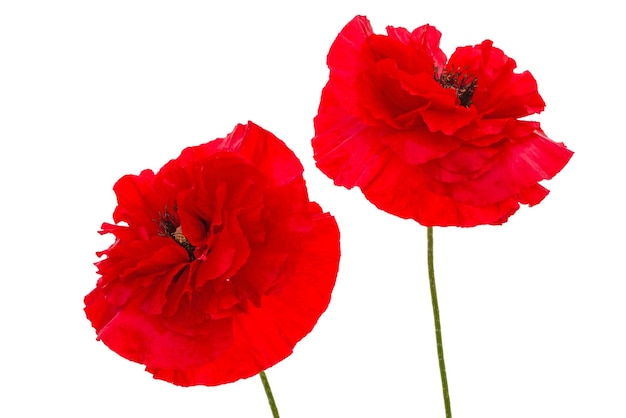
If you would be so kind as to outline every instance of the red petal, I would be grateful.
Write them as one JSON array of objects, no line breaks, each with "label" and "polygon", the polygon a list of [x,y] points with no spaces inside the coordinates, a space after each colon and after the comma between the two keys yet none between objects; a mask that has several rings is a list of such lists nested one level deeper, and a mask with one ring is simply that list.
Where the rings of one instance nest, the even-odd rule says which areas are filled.
[{"label": "red petal", "polygon": [[265,297],[261,308],[251,307],[247,313],[237,316],[233,328],[233,345],[215,361],[206,364],[202,366],[183,369],[148,368],[157,378],[164,379],[183,386],[198,384],[215,385],[226,383],[254,375],[283,359],[291,353],[293,346],[312,330],[319,317],[326,309],[330,300],[330,291],[333,287],[338,268],[339,254],[339,232],[334,218],[327,214],[323,214],[317,205],[312,204],[311,208],[315,216],[314,228],[302,242],[303,250],[287,286],[278,293]]},{"label": "red petal", "polygon": [[530,205],[528,206],[533,206],[539,203],[548,195],[549,191],[545,188],[538,184],[522,190],[521,190],[519,194],[519,199],[520,203]]},{"label": "red petal", "polygon": [[247,260],[250,254],[250,248],[245,236],[240,228],[236,213],[230,215],[226,223],[226,227],[218,234],[215,243],[211,249],[210,253],[199,263],[196,285],[200,289],[207,281],[219,278],[229,278],[235,274]]},{"label": "red petal", "polygon": [[[330,78],[322,93],[318,114],[315,118],[315,136],[312,141],[317,166],[337,184],[349,188],[359,186],[367,198],[379,208],[400,217],[413,219],[427,226],[498,224],[505,222],[523,203],[532,205],[542,200],[548,192],[537,183],[555,176],[573,155],[564,145],[548,140],[535,123],[521,122],[516,119],[543,110],[544,103],[537,91],[537,84],[530,73],[515,74],[516,63],[488,40],[479,45],[458,48],[445,66],[447,78],[440,84],[445,56],[439,49],[440,33],[426,24],[409,34],[406,29],[387,27],[388,36],[371,34],[371,28],[348,48],[342,33],[331,49]],[[432,64],[438,71],[426,71]],[[461,91],[459,84],[468,88]]]},{"label": "red petal", "polygon": [[373,51],[365,50],[363,56],[362,51],[366,40],[373,32],[370,22],[365,16],[356,16],[343,28],[330,48],[327,59],[327,63],[332,72],[334,72],[340,77],[352,77],[357,69],[362,66],[374,62],[375,57]]},{"label": "red petal", "polygon": [[367,183],[360,186],[367,199],[381,209],[385,211],[400,217],[413,219],[425,226],[473,226],[481,224],[500,224],[518,209],[519,205],[515,200],[509,199],[490,206],[478,207],[456,201],[445,195],[433,193],[428,187],[433,181],[418,168],[409,166],[387,154],[380,158],[381,166],[375,171],[379,174]]},{"label": "red petal", "polygon": [[544,109],[545,104],[538,92],[536,81],[530,73],[515,74],[513,70],[517,67],[515,61],[504,54],[503,50],[493,47],[491,41],[485,40],[481,45],[460,47],[451,55],[448,67],[453,68],[462,68],[468,74],[475,76],[479,82],[473,97],[472,103],[479,109],[483,117],[496,118],[517,118],[540,112]]},{"label": "red petal", "polygon": [[[115,244],[98,254],[106,257],[97,263],[99,278],[95,290],[85,297],[85,312],[103,342],[123,357],[143,364],[158,377],[181,385],[218,384],[250,376],[276,363],[291,353],[294,344],[308,333],[327,306],[336,275],[339,256],[338,232],[334,219],[309,202],[300,162],[284,143],[268,132],[251,123],[237,126],[231,135],[203,145],[185,149],[178,158],[169,162],[157,174],[147,171],[140,176],[125,176],[116,185],[119,201],[115,220],[128,222],[128,226],[104,224],[102,233],[116,234]],[[291,312],[279,311],[283,305],[274,306],[272,301],[280,295],[289,299]],[[300,268],[308,263],[316,263],[315,277]]]},{"label": "red petal", "polygon": [[231,319],[212,320],[206,321],[203,325],[203,332],[187,335],[171,332],[164,326],[159,316],[148,316],[141,310],[137,310],[136,306],[130,305],[118,312],[99,333],[98,337],[111,349],[129,360],[144,364],[149,367],[176,367],[183,368],[197,366],[213,360],[222,354],[231,344],[233,339]]},{"label": "red petal", "polygon": [[212,150],[235,152],[244,158],[258,169],[274,185],[279,186],[289,182],[302,175],[303,167],[293,152],[279,139],[271,133],[250,122],[246,125],[238,125],[226,138],[213,141],[208,144]]}]

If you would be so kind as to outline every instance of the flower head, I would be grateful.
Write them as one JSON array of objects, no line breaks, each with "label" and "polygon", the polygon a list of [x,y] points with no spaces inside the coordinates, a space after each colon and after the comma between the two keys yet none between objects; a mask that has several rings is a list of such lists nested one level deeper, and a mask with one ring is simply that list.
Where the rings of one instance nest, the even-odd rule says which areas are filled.
[{"label": "flower head", "polygon": [[156,173],[146,170],[137,175],[125,175],[114,186],[118,204],[113,214],[114,224],[103,223],[101,232],[115,235],[115,243],[97,255],[106,257],[96,263],[100,277],[94,290],[85,297],[85,311],[100,340],[121,356],[144,365],[155,377],[180,385],[218,385],[254,375],[287,357],[296,343],[309,333],[329,303],[337,272],[340,253],[338,228],[333,217],[309,200],[300,162],[286,145],[269,132],[252,123],[237,126],[227,137],[186,149]]},{"label": "flower head", "polygon": [[573,155],[563,144],[550,140],[541,129],[539,123],[518,119],[542,111],[545,105],[537,90],[536,81],[529,72],[515,73],[516,63],[488,40],[478,45],[457,48],[449,60],[439,47],[440,33],[434,26],[424,25],[410,32],[403,28],[387,27],[387,35],[375,35],[366,17],[357,16],[343,28],[328,53],[329,81],[323,89],[312,142],[317,166],[338,185],[350,188],[358,186],[369,200],[382,210],[404,218],[411,218],[426,226],[469,226],[504,223],[523,204],[536,205],[549,193],[539,182],[554,177]]}]

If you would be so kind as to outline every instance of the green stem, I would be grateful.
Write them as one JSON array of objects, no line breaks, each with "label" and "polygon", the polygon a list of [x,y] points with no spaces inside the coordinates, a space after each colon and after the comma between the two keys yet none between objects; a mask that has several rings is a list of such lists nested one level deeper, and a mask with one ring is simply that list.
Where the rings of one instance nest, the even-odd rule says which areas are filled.
[{"label": "green stem", "polygon": [[445,367],[441,329],[437,296],[434,272],[433,249],[433,231],[432,227],[427,227],[427,234],[428,269],[431,295],[435,327],[437,349],[442,386],[443,395],[446,413],[446,418],[451,418],[451,411],[448,385]]},{"label": "green stem", "polygon": [[279,418],[279,414],[271,389],[269,382],[266,375],[264,371],[261,371],[259,375],[263,384],[264,389],[274,418]]}]

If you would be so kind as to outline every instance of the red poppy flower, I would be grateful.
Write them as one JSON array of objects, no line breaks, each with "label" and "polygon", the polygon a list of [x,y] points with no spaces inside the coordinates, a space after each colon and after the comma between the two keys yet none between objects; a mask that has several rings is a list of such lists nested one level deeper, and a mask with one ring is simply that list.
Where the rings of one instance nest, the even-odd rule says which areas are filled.
[{"label": "red poppy flower", "polygon": [[85,312],[97,332],[98,339],[123,357],[142,364],[157,378],[179,385],[218,385],[254,375],[287,357],[296,343],[309,333],[328,305],[337,274],[340,254],[338,229],[334,218],[309,199],[299,160],[278,138],[253,123],[238,126],[225,138],[185,149],[178,158],[170,161],[156,174],[149,170],[123,177],[113,186],[119,203],[112,216],[116,225],[104,223],[101,232],[115,235],[114,244],[97,255],[107,257],[96,263],[100,276],[96,288],[85,297]]},{"label": "red poppy flower", "polygon": [[387,35],[375,35],[366,17],[357,16],[342,29],[328,53],[329,81],[323,90],[312,143],[317,166],[338,185],[350,188],[358,185],[368,200],[381,209],[404,218],[411,218],[426,226],[469,226],[504,223],[523,204],[536,205],[549,193],[538,182],[555,176],[573,155],[563,144],[552,141],[544,133],[537,122],[523,121],[518,118],[542,111],[545,105],[537,90],[536,81],[529,72],[515,73],[516,63],[488,40],[478,45],[458,48],[448,60],[439,47],[440,32],[428,24],[410,32],[403,28],[387,27]]}]

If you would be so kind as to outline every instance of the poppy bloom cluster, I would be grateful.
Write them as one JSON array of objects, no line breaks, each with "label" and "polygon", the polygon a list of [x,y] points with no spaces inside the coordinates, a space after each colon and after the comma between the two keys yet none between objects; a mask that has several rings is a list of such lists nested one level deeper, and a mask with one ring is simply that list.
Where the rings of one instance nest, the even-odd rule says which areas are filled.
[{"label": "poppy bloom cluster", "polygon": [[297,342],[310,332],[329,303],[337,272],[340,254],[338,229],[334,218],[309,199],[299,160],[278,138],[251,122],[246,125],[239,125],[227,137],[186,149],[157,172],[146,170],[137,175],[125,175],[114,186],[118,204],[113,214],[115,224],[103,223],[101,233],[114,235],[115,243],[97,255],[104,258],[96,263],[100,277],[94,290],[85,297],[85,311],[100,340],[121,356],[144,365],[156,377],[182,386],[223,384],[254,375],[287,357]]},{"label": "poppy bloom cluster", "polygon": [[426,226],[470,226],[504,223],[523,204],[536,205],[549,193],[539,182],[554,177],[573,155],[563,144],[554,142],[545,135],[539,123],[519,119],[543,111],[545,104],[537,90],[537,84],[530,72],[515,73],[516,63],[488,40],[474,46],[458,47],[449,60],[439,47],[440,33],[434,26],[424,25],[411,32],[403,28],[387,27],[387,35],[374,34],[367,17],[357,16],[343,28],[331,47],[327,59],[330,75],[321,97],[312,143],[317,166],[338,185],[350,188],[358,186],[368,200],[383,210],[403,218],[411,218]]}]

